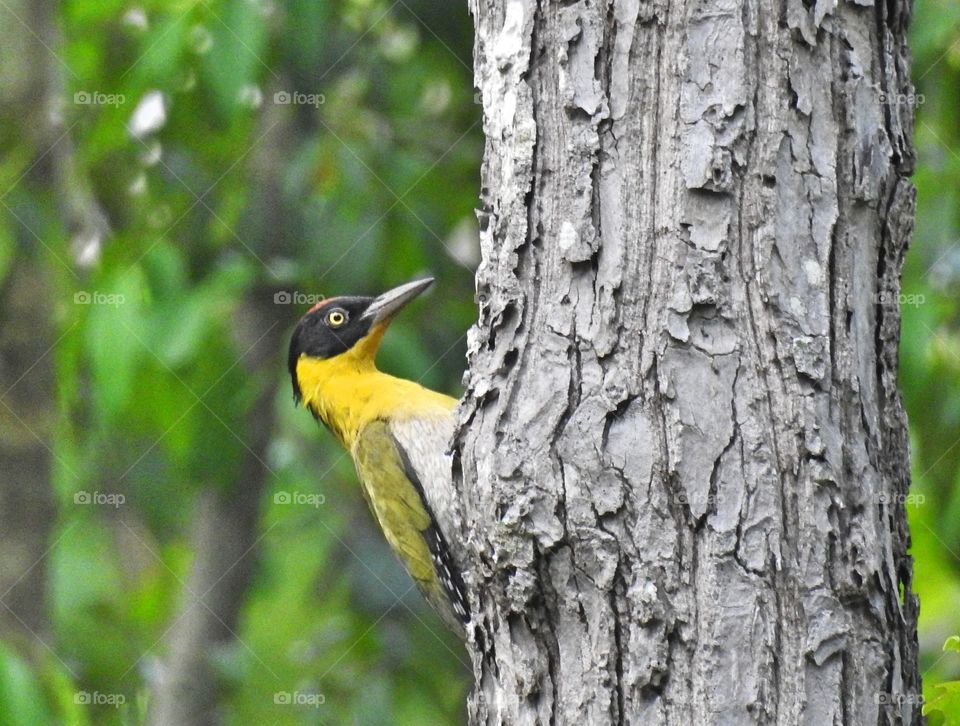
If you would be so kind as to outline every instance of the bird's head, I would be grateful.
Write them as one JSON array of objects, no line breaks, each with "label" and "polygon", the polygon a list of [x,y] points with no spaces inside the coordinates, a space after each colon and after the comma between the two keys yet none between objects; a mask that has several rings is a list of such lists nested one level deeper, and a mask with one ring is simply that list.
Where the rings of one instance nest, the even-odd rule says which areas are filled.
[{"label": "bird's head", "polygon": [[322,361],[331,360],[353,364],[360,370],[372,366],[383,335],[393,317],[408,303],[432,284],[434,278],[425,278],[396,287],[377,297],[364,297],[354,296],[330,298],[322,301],[309,310],[298,323],[291,338],[288,357],[288,367],[291,377],[295,400],[300,403],[302,395],[296,367],[303,356]]}]

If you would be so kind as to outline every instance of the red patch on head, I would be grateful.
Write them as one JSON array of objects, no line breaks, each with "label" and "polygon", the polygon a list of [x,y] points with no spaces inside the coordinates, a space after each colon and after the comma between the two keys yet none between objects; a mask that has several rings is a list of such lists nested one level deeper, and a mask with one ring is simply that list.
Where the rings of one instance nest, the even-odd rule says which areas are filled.
[{"label": "red patch on head", "polygon": [[309,314],[323,307],[337,298],[329,298],[327,299],[322,299],[310,308],[305,314]]}]

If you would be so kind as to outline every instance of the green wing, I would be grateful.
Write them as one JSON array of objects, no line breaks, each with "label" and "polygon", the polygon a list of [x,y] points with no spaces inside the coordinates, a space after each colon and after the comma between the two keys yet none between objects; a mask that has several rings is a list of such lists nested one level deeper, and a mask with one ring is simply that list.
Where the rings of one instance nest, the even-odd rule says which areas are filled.
[{"label": "green wing", "polygon": [[461,619],[455,614],[434,564],[448,565],[445,544],[422,497],[419,482],[411,480],[405,456],[385,421],[375,421],[366,425],[360,432],[355,442],[352,453],[366,499],[388,542],[428,601],[454,630],[462,632]]}]

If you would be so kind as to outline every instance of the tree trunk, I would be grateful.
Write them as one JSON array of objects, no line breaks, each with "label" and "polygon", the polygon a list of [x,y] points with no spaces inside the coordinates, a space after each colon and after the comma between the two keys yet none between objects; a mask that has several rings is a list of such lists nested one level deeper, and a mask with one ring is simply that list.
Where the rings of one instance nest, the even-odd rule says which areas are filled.
[{"label": "tree trunk", "polygon": [[[0,46],[5,49],[4,70],[0,72],[0,126],[14,138],[30,152],[30,158],[0,190],[0,211],[14,241],[7,267],[0,263],[0,639],[16,642],[23,652],[45,657],[53,650],[47,600],[49,557],[54,544],[50,542],[57,514],[52,482],[56,409],[54,363],[60,341],[51,313],[55,280],[47,268],[58,263],[66,267],[57,241],[42,239],[35,211],[44,208],[45,196],[39,189],[54,187],[60,207],[60,220],[73,231],[93,233],[80,220],[99,220],[98,241],[105,235],[105,219],[74,166],[72,141],[61,113],[54,113],[64,96],[63,68],[57,56],[63,45],[57,17],[58,3],[53,0],[10,0],[0,11],[4,18],[0,31]],[[79,254],[71,261],[82,267]]]},{"label": "tree trunk", "polygon": [[55,505],[51,483],[53,434],[55,417],[53,349],[56,343],[47,307],[50,299],[49,277],[36,250],[27,250],[16,255],[12,268],[0,283],[0,534],[0,639],[17,643],[23,652],[45,655],[52,646],[48,633],[47,586],[49,539],[55,520]]},{"label": "tree trunk", "polygon": [[468,387],[456,449],[465,498],[477,631],[473,660],[477,685],[469,706],[472,723],[791,724],[919,723],[916,618],[904,501],[910,479],[905,418],[897,389],[900,268],[913,221],[912,114],[906,0],[843,2],[730,0],[677,2],[626,0],[541,4],[528,0],[471,0],[476,26],[476,82],[482,93],[487,144],[483,169],[482,264],[477,276],[480,318],[470,337]]}]

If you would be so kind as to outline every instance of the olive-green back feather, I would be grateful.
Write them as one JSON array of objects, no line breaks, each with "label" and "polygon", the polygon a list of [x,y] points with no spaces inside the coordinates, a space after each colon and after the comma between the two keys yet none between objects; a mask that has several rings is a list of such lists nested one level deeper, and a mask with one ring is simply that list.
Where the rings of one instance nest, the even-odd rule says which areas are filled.
[{"label": "olive-green back feather", "polygon": [[430,549],[445,546],[422,499],[418,482],[411,481],[405,466],[405,458],[387,423],[376,419],[364,426],[360,431],[354,443],[352,454],[367,502],[378,521],[390,546],[399,557],[424,596],[449,626],[459,633],[463,631],[462,623],[454,612],[436,568],[439,553]]}]

